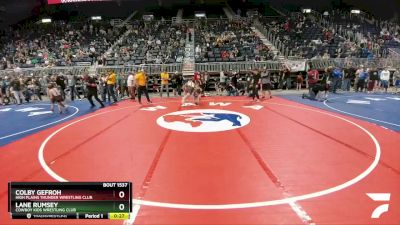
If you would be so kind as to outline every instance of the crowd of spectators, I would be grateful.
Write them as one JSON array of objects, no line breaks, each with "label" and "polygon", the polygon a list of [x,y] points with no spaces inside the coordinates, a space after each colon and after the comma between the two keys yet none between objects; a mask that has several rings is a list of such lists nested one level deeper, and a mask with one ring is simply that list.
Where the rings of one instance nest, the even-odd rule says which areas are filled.
[{"label": "crowd of spectators", "polygon": [[[85,62],[91,64],[95,62],[104,65],[127,65],[179,63],[183,62],[187,40],[191,41],[191,36],[188,32],[192,25],[180,24],[174,24],[170,21],[147,21],[137,20],[124,27],[120,28],[111,25],[109,21],[93,21],[77,22],[55,21],[48,24],[30,23],[11,28],[6,31],[1,31],[0,44],[0,69],[5,69],[54,66],[72,66],[81,64]],[[290,56],[313,59],[318,58],[324,59],[353,57],[358,58],[367,58],[384,57],[388,55],[388,48],[400,48],[400,27],[396,21],[378,21],[348,12],[338,10],[334,10],[322,15],[294,13],[286,17],[259,17],[260,21],[279,45],[281,50],[286,49]],[[248,61],[264,61],[274,59],[274,55],[270,48],[264,44],[258,35],[251,29],[252,21],[248,18],[234,20],[220,19],[200,20],[193,24],[194,32],[195,62],[225,62]]]},{"label": "crowd of spectators", "polygon": [[184,25],[171,24],[171,22],[161,21],[135,21],[130,28],[128,35],[123,38],[104,59],[104,65],[144,64],[145,63],[150,64],[179,63],[183,60],[186,41],[187,27]]},{"label": "crowd of spectators", "polygon": [[115,41],[120,36],[121,30],[112,26],[106,22],[70,23],[63,21],[57,21],[47,24],[33,24],[25,25],[16,29],[10,29],[6,38],[8,41],[2,44],[0,49],[2,58],[1,61],[3,68],[12,68],[13,65],[21,68],[25,68],[42,66],[70,66],[77,65],[78,62],[87,62],[91,63],[97,60]]},{"label": "crowd of spectators", "polygon": [[230,21],[224,20],[208,21],[204,20],[195,25],[195,54],[196,62],[218,62],[253,61],[264,61],[273,59],[273,55],[272,52],[251,29],[251,22],[243,20]]},{"label": "crowd of spectators", "polygon": [[260,17],[259,19],[266,29],[270,31],[276,41],[283,43],[283,46],[291,51],[290,55],[305,58],[344,58],[348,57],[363,58],[387,57],[388,48],[400,48],[400,43],[399,36],[400,32],[400,28],[398,24],[387,21],[379,22],[365,18],[363,15],[352,14],[349,12],[339,10],[335,10],[322,15],[297,13],[289,17]]},{"label": "crowd of spectators", "polygon": [[336,27],[338,33],[347,39],[357,44],[361,50],[360,57],[364,58],[377,57],[387,57],[387,48],[396,48],[400,47],[399,38],[399,26],[388,21],[376,22],[373,18],[369,19],[363,15],[355,14],[345,11],[335,10],[330,13],[329,16],[325,16],[323,20],[323,24],[329,24]]},{"label": "crowd of spectators", "polygon": [[260,18],[260,20],[268,31],[269,30],[276,39],[275,41],[282,43],[284,47],[290,50],[292,56],[304,58],[325,58],[348,57],[356,57],[356,48],[351,42],[340,36],[336,33],[334,28],[330,27],[323,27],[319,25],[318,17],[310,16],[306,16],[302,14],[296,14],[298,15],[288,18],[284,17],[270,18]]}]

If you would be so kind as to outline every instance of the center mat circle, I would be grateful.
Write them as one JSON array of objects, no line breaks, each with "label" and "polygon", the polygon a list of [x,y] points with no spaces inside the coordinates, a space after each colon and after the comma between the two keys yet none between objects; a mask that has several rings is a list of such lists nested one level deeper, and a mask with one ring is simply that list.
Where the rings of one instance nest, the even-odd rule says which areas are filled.
[{"label": "center mat circle", "polygon": [[[375,147],[375,154],[373,162],[368,167],[355,177],[345,182],[335,186],[318,191],[286,198],[267,201],[254,202],[231,204],[209,204],[205,205],[201,204],[181,204],[165,202],[147,201],[146,200],[134,199],[135,204],[151,206],[187,209],[225,209],[246,208],[286,204],[296,201],[314,198],[330,194],[344,189],[353,185],[366,177],[374,170],[378,163],[380,158],[381,152],[379,144],[375,137],[367,130],[361,126],[347,119],[340,116],[319,110],[316,110],[311,108],[288,104],[282,104],[270,102],[265,102],[258,105],[276,105],[301,110],[308,112],[313,112],[343,121],[359,129],[369,137],[370,137]],[[129,107],[119,108],[114,110],[106,111],[88,116],[70,123],[62,127],[55,131],[48,137],[45,140],[42,144],[39,150],[39,161],[46,172],[55,179],[59,181],[69,181],[60,176],[50,168],[44,158],[44,151],[49,141],[56,135],[65,129],[86,120],[108,114],[114,112],[128,109],[137,108],[137,106],[131,106]],[[159,119],[160,115],[155,118]],[[162,105],[165,103],[157,103]]]},{"label": "center mat circle", "polygon": [[198,109],[194,110],[185,110],[169,113],[159,117],[157,120],[157,124],[164,128],[177,131],[188,132],[215,132],[231,130],[243,127],[250,123],[250,119],[248,116],[241,113],[226,110],[212,109]]}]

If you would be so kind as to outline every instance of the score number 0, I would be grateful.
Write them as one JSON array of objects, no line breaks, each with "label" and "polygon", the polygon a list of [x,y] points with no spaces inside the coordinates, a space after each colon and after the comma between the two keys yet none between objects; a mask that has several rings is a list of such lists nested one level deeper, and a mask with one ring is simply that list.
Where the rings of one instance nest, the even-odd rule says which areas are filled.
[{"label": "score number 0", "polygon": [[[125,196],[125,192],[124,191],[120,191],[118,195],[119,197],[119,198],[123,199]],[[125,209],[125,205],[121,203],[120,205],[119,203],[119,210],[122,211]]]}]

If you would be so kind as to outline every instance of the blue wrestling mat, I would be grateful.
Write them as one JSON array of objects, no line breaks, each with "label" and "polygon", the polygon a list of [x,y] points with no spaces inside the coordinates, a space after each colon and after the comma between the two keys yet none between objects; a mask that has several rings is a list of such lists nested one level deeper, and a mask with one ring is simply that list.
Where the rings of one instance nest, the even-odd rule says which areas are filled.
[{"label": "blue wrestling mat", "polygon": [[392,130],[400,131],[400,118],[399,114],[400,110],[400,95],[384,94],[351,93],[330,94],[327,101],[322,102],[309,100],[310,99],[302,99],[300,92],[298,95],[281,95],[280,97],[300,103],[339,113],[368,121]]},{"label": "blue wrestling mat", "polygon": [[1,123],[0,136],[0,146],[2,146],[29,135],[56,125],[60,123],[68,121],[80,116],[96,111],[98,107],[91,109],[90,104],[86,99],[82,101],[68,102],[67,112],[59,115],[57,107],[56,105],[54,114],[50,110],[50,103],[45,101],[41,102],[27,103],[20,105],[8,105],[0,107],[0,119]]}]

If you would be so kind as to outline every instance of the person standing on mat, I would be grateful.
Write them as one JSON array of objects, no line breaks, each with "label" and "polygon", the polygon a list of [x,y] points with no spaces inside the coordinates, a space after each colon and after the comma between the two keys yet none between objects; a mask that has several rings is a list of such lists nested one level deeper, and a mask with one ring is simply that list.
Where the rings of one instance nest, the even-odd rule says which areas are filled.
[{"label": "person standing on mat", "polygon": [[131,99],[134,100],[135,100],[136,90],[136,86],[134,77],[134,73],[132,72],[130,72],[128,77],[127,80],[128,93],[129,93]]},{"label": "person standing on mat", "polygon": [[[265,69],[264,70],[261,76],[261,86],[262,98],[272,98],[271,87],[272,89],[271,80],[271,73]],[[268,96],[267,94],[268,92]]]},{"label": "person standing on mat", "polygon": [[342,90],[345,91],[349,92],[350,90],[351,84],[351,80],[355,79],[355,75],[356,71],[353,65],[348,66],[350,67],[344,69],[344,75],[342,86]]},{"label": "person standing on mat", "polygon": [[390,72],[386,66],[382,71],[380,75],[381,84],[382,88],[382,92],[384,90],[385,93],[387,93],[387,90],[389,86]]},{"label": "person standing on mat", "polygon": [[96,80],[92,77],[91,77],[87,74],[85,74],[84,77],[84,79],[87,91],[87,97],[90,103],[92,108],[96,106],[93,101],[92,98],[93,96],[97,102],[101,105],[101,109],[102,107],[103,109],[104,105],[100,100],[98,97],[97,89],[97,85]]},{"label": "person standing on mat", "polygon": [[332,90],[332,93],[336,93],[338,88],[342,87],[341,86],[341,82],[343,77],[343,72],[341,68],[337,67],[330,73],[332,78],[330,89],[331,92]]},{"label": "person standing on mat", "polygon": [[22,90],[22,86],[21,81],[17,78],[19,77],[14,77],[11,81],[9,85],[10,87],[10,91],[13,95],[16,100],[16,101],[19,106],[22,102],[22,100],[24,97]]},{"label": "person standing on mat", "polygon": [[106,76],[107,75],[103,74],[99,77],[99,89],[101,96],[103,102],[106,102],[107,101],[107,97],[108,97],[108,101],[110,101],[110,99],[107,88]]},{"label": "person standing on mat", "polygon": [[112,71],[111,70],[106,79],[107,84],[108,94],[112,97],[114,102],[112,103],[116,103],[117,101],[117,99],[115,93],[116,78],[116,74]]},{"label": "person standing on mat", "polygon": [[297,91],[301,91],[301,89],[303,81],[303,77],[301,73],[302,72],[299,72],[296,78],[296,89]]},{"label": "person standing on mat", "polygon": [[291,72],[289,67],[287,66],[286,66],[283,72],[284,79],[286,80],[286,90],[292,89],[291,88]]},{"label": "person standing on mat", "polygon": [[79,94],[79,93],[76,88],[77,78],[75,75],[70,74],[68,80],[68,84],[70,91],[70,95],[71,101],[74,101],[75,97],[75,95],[77,96],[80,101],[81,99],[81,98]]},{"label": "person standing on mat", "polygon": [[142,68],[138,73],[136,73],[135,77],[136,85],[138,92],[138,100],[139,104],[143,104],[141,102],[141,97],[142,93],[144,93],[148,102],[148,103],[152,103],[152,102],[149,97],[149,95],[147,89],[147,76]]},{"label": "person standing on mat", "polygon": [[369,80],[367,86],[367,93],[374,93],[375,91],[375,89],[380,78],[379,79],[379,74],[377,69],[375,68],[371,68],[371,70],[369,72]]},{"label": "person standing on mat", "polygon": [[[182,90],[183,81],[183,77],[182,74],[178,73],[179,72],[175,72],[175,76],[174,74],[176,85],[176,92],[177,92],[179,96],[181,96]],[[175,96],[175,93],[174,94]]]},{"label": "person standing on mat", "polygon": [[58,86],[60,90],[62,98],[65,99],[66,99],[65,96],[66,82],[65,78],[63,74],[58,74],[56,78],[56,83]]},{"label": "person standing on mat", "polygon": [[330,79],[331,77],[331,73],[329,72],[325,72],[322,76],[322,78],[319,85],[314,86],[314,92],[316,93],[315,96],[316,96],[315,100],[322,101],[326,100],[328,99],[328,95],[330,88],[331,83]]},{"label": "person standing on mat", "polygon": [[168,72],[164,71],[160,74],[161,81],[160,94],[161,99],[163,94],[164,88],[166,89],[167,97],[169,97],[169,76]]},{"label": "person standing on mat", "polygon": [[202,87],[201,82],[197,81],[196,83],[195,81],[195,86],[193,94],[194,101],[195,105],[199,105],[200,104],[200,100],[202,93]]},{"label": "person standing on mat", "polygon": [[[309,90],[308,94],[303,93],[302,98],[307,98],[311,100],[316,100],[316,95],[318,94],[319,90],[318,84],[319,80],[319,75],[320,75],[318,70],[312,68],[311,64],[310,66],[310,70],[308,72],[308,84]],[[328,68],[325,70],[328,71]]]},{"label": "person standing on mat", "polygon": [[355,91],[358,92],[360,90],[362,92],[364,91],[365,83],[365,82],[368,78],[368,73],[364,68],[359,74],[358,80],[357,83],[357,87]]},{"label": "person standing on mat", "polygon": [[183,94],[181,102],[182,106],[184,106],[188,97],[190,97],[192,94],[194,97],[194,93],[196,85],[194,78],[192,80],[188,80],[183,86]]},{"label": "person standing on mat", "polygon": [[394,90],[393,94],[397,94],[398,92],[399,87],[400,89],[400,68],[397,68],[395,72],[393,74],[393,80]]},{"label": "person standing on mat", "polygon": [[[252,92],[252,97],[253,101],[257,101],[257,103],[260,99],[258,91],[259,91],[260,80],[261,76],[258,70],[257,69],[253,71],[253,82],[252,86],[253,90],[252,89],[253,94]],[[257,100],[254,99],[257,97]]]},{"label": "person standing on mat", "polygon": [[354,81],[354,85],[353,87],[356,92],[358,88],[358,80],[360,75],[364,70],[364,66],[362,65],[360,65],[359,69],[356,70],[355,75]]},{"label": "person standing on mat", "polygon": [[50,100],[51,104],[51,108],[50,109],[53,113],[54,111],[54,104],[57,103],[58,109],[60,114],[62,114],[62,109],[66,108],[65,107],[63,103],[64,98],[63,97],[61,93],[53,83],[50,83],[48,86],[47,94]]}]

